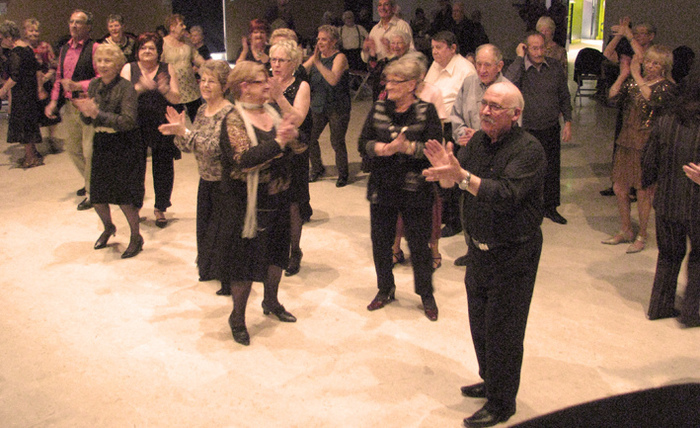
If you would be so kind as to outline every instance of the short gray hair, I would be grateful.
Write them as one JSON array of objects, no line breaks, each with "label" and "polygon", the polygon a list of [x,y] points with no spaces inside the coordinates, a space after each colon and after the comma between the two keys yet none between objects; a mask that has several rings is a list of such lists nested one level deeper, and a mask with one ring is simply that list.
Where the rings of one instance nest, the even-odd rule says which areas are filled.
[{"label": "short gray hair", "polygon": [[6,20],[0,26],[0,34],[4,38],[9,38],[13,40],[17,40],[21,38],[20,29],[14,21]]},{"label": "short gray hair", "polygon": [[481,50],[488,50],[491,52],[495,59],[497,63],[503,61],[503,58],[502,51],[496,46],[493,44],[488,43],[481,45],[476,49],[475,56],[477,56]]},{"label": "short gray hair", "polygon": [[271,56],[274,51],[282,51],[289,57],[293,64],[295,69],[301,64],[302,58],[302,53],[298,46],[296,42],[292,40],[281,40],[272,46],[269,51]]},{"label": "short gray hair", "polygon": [[390,32],[387,38],[388,38],[390,42],[394,37],[400,37],[404,43],[408,46],[410,46],[412,39],[411,41],[411,36],[406,32],[402,30],[396,30]]},{"label": "short gray hair", "polygon": [[420,82],[423,77],[423,70],[425,70],[425,66],[416,57],[411,55],[412,56],[404,56],[395,61],[390,62],[385,68],[383,74],[384,76],[393,75],[397,75],[404,79]]}]

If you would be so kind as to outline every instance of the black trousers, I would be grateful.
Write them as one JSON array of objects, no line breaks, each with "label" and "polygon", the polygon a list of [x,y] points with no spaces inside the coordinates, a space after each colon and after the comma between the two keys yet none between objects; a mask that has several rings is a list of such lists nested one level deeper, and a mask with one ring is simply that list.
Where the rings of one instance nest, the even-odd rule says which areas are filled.
[{"label": "black trousers", "polygon": [[373,256],[379,291],[387,293],[395,286],[392,259],[392,246],[395,238],[397,217],[401,214],[404,224],[405,236],[409,247],[414,276],[414,288],[417,295],[430,297],[433,293],[432,280],[432,257],[429,243],[432,227],[432,206],[392,206],[376,204],[370,204],[371,233]]},{"label": "black trousers", "polygon": [[544,149],[547,161],[547,168],[545,173],[544,186],[544,206],[545,210],[554,209],[560,205],[560,185],[561,163],[561,130],[558,123],[554,126],[546,129],[538,130],[533,130],[527,129],[527,131],[538,139]]},{"label": "black trousers", "polygon": [[312,173],[320,172],[323,168],[320,146],[318,139],[327,125],[330,127],[330,139],[331,145],[335,152],[335,159],[339,177],[347,179],[349,175],[348,158],[346,143],[345,138],[349,123],[350,117],[350,110],[343,112],[337,111],[329,113],[312,113],[312,127],[308,148]]},{"label": "black trousers", "polygon": [[691,249],[688,262],[688,274],[687,285],[681,308],[681,318],[692,319],[697,318],[700,307],[700,225],[694,224],[688,225],[666,219],[661,216],[656,215],[656,228],[658,251],[657,265],[648,312],[649,319],[667,318],[674,316],[674,309],[678,277],[683,260],[686,254],[687,238],[689,236]]},{"label": "black trousers", "polygon": [[467,263],[465,279],[471,333],[479,365],[479,373],[486,385],[487,407],[489,411],[506,413],[515,412],[523,354],[523,344],[528,316],[542,247],[542,234],[540,230],[534,237],[524,243],[485,251],[470,243],[467,255]]}]

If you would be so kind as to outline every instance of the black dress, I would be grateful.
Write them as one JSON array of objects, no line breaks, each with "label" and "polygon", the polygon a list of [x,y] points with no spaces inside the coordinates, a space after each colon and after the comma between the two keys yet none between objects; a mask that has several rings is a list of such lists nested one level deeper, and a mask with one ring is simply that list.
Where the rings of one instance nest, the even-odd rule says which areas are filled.
[{"label": "black dress", "polygon": [[[290,148],[282,150],[275,141],[275,129],[268,132],[254,128],[258,139],[258,146],[239,149],[248,144],[247,137],[242,137],[246,141],[233,142],[230,136],[236,134],[240,136],[245,135],[245,128],[238,112],[234,108],[223,123],[221,144],[222,158],[222,183],[214,204],[214,214],[218,228],[215,237],[210,237],[217,247],[222,284],[238,281],[263,281],[271,264],[283,269],[287,267],[290,241],[289,198],[289,168],[292,152]],[[257,236],[251,239],[242,237],[247,201],[247,191],[246,174],[242,171],[255,166],[260,167],[257,197]],[[229,132],[232,128],[237,128],[237,131]]]},{"label": "black dress", "polygon": [[[311,209],[309,203],[310,199],[309,188],[309,154],[307,148],[303,152],[293,155],[291,162],[291,171],[290,200],[300,204],[300,210],[304,213],[308,213],[309,218]],[[308,147],[308,137],[309,139],[312,124],[311,115],[307,113],[305,120],[299,127],[299,140],[303,145]],[[303,79],[297,76],[292,84],[287,87],[283,94],[289,103],[293,105],[298,91]]]},{"label": "black dress", "polygon": [[144,195],[145,161],[144,147],[139,136],[137,125],[137,94],[130,82],[118,76],[106,86],[99,77],[91,81],[88,88],[88,97],[94,98],[100,110],[98,116],[94,119],[80,115],[84,123],[95,125],[91,174],[91,202],[95,204],[106,203],[125,205],[132,205],[138,208],[142,207]]},{"label": "black dress", "polygon": [[8,125],[7,142],[12,143],[18,142],[23,144],[32,143],[40,143],[42,140],[39,121],[42,114],[39,109],[37,73],[39,66],[32,48],[17,46],[10,51],[7,63],[7,74],[17,83],[11,88],[12,104]]},{"label": "black dress", "polygon": [[[138,96],[138,122],[143,145],[151,148],[152,165],[155,196],[155,208],[164,211],[172,205],[170,200],[172,192],[174,177],[174,170],[173,159],[181,159],[181,153],[174,143],[174,136],[163,135],[158,129],[161,124],[166,123],[165,115],[167,106],[171,105],[158,90],[143,91]],[[137,62],[130,63],[132,85],[138,83],[142,75],[141,70]],[[168,64],[160,63],[155,77],[163,74],[167,75],[169,80]]]}]

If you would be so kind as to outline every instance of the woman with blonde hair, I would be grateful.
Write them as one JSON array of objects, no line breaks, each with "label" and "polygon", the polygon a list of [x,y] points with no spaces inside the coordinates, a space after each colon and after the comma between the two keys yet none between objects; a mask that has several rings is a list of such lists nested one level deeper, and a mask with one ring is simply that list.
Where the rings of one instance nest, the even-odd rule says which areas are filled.
[{"label": "woman with blonde hair", "polygon": [[[646,245],[648,223],[653,200],[654,187],[642,188],[641,158],[643,150],[655,123],[665,108],[671,104],[676,94],[676,86],[671,77],[673,59],[671,50],[665,46],[653,45],[646,50],[643,60],[644,71],[642,72],[642,59],[636,54],[628,67],[625,62],[621,62],[620,75],[609,91],[609,97],[622,105],[623,111],[623,119],[621,131],[616,141],[618,147],[614,156],[612,176],[613,187],[621,220],[621,230],[611,237],[603,241],[602,244],[615,245],[622,243],[631,243],[626,253],[636,253],[642,251]],[[631,187],[637,188],[637,206],[639,214],[639,231],[636,237],[632,227],[631,214],[631,202],[628,195]]]},{"label": "woman with blonde hair", "polygon": [[286,113],[283,119],[269,103],[271,84],[263,64],[247,61],[238,63],[229,76],[228,87],[236,101],[234,107],[225,118],[221,135],[222,185],[215,206],[215,215],[220,226],[215,239],[222,284],[229,284],[233,300],[233,309],[229,321],[234,341],[249,346],[250,340],[245,321],[245,311],[253,282],[263,282],[264,292],[262,307],[264,314],[274,314],[281,322],[295,322],[296,318],[278,301],[278,290],[282,272],[289,264],[290,226],[289,190],[290,186],[289,167],[293,153],[304,149],[298,142],[295,119],[291,113]]},{"label": "woman with blonde hair", "polygon": [[139,209],[143,206],[145,165],[145,147],[139,137],[137,127],[137,94],[132,84],[118,74],[127,60],[120,48],[111,44],[101,44],[96,48],[94,59],[99,77],[92,79],[88,87],[87,98],[75,98],[71,101],[79,111],[84,122],[94,127],[93,149],[91,175],[91,201],[104,226],[104,230],[93,247],[99,249],[106,247],[109,237],[116,234],[116,228],[112,221],[109,204],[118,204],[125,215],[130,228],[130,243],[120,258],[129,258],[138,254],[142,249],[144,242],[139,230]]},{"label": "woman with blonde hair", "polygon": [[[274,45],[270,48],[270,60],[272,68],[271,89],[271,99],[284,115],[290,115],[293,119],[294,125],[298,127],[300,142],[306,149],[311,129],[311,117],[308,113],[310,102],[310,89],[309,84],[293,74],[301,62],[302,54],[296,43],[287,39]],[[291,237],[290,260],[285,272],[286,277],[299,273],[301,259],[303,255],[300,244],[303,223],[309,219],[312,213],[310,202],[308,175],[309,175],[309,157],[308,150],[304,149],[301,153],[293,154],[291,162],[290,212],[291,228]]]}]

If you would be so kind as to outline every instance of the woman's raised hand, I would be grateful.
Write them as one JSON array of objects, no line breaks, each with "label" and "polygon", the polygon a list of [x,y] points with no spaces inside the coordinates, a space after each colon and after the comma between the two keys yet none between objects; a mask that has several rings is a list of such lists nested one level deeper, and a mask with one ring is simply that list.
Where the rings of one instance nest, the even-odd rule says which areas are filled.
[{"label": "woman's raised hand", "polygon": [[164,135],[173,135],[184,136],[186,132],[185,119],[185,111],[179,113],[172,106],[168,106],[166,112],[166,119],[169,123],[160,125],[158,129]]}]

